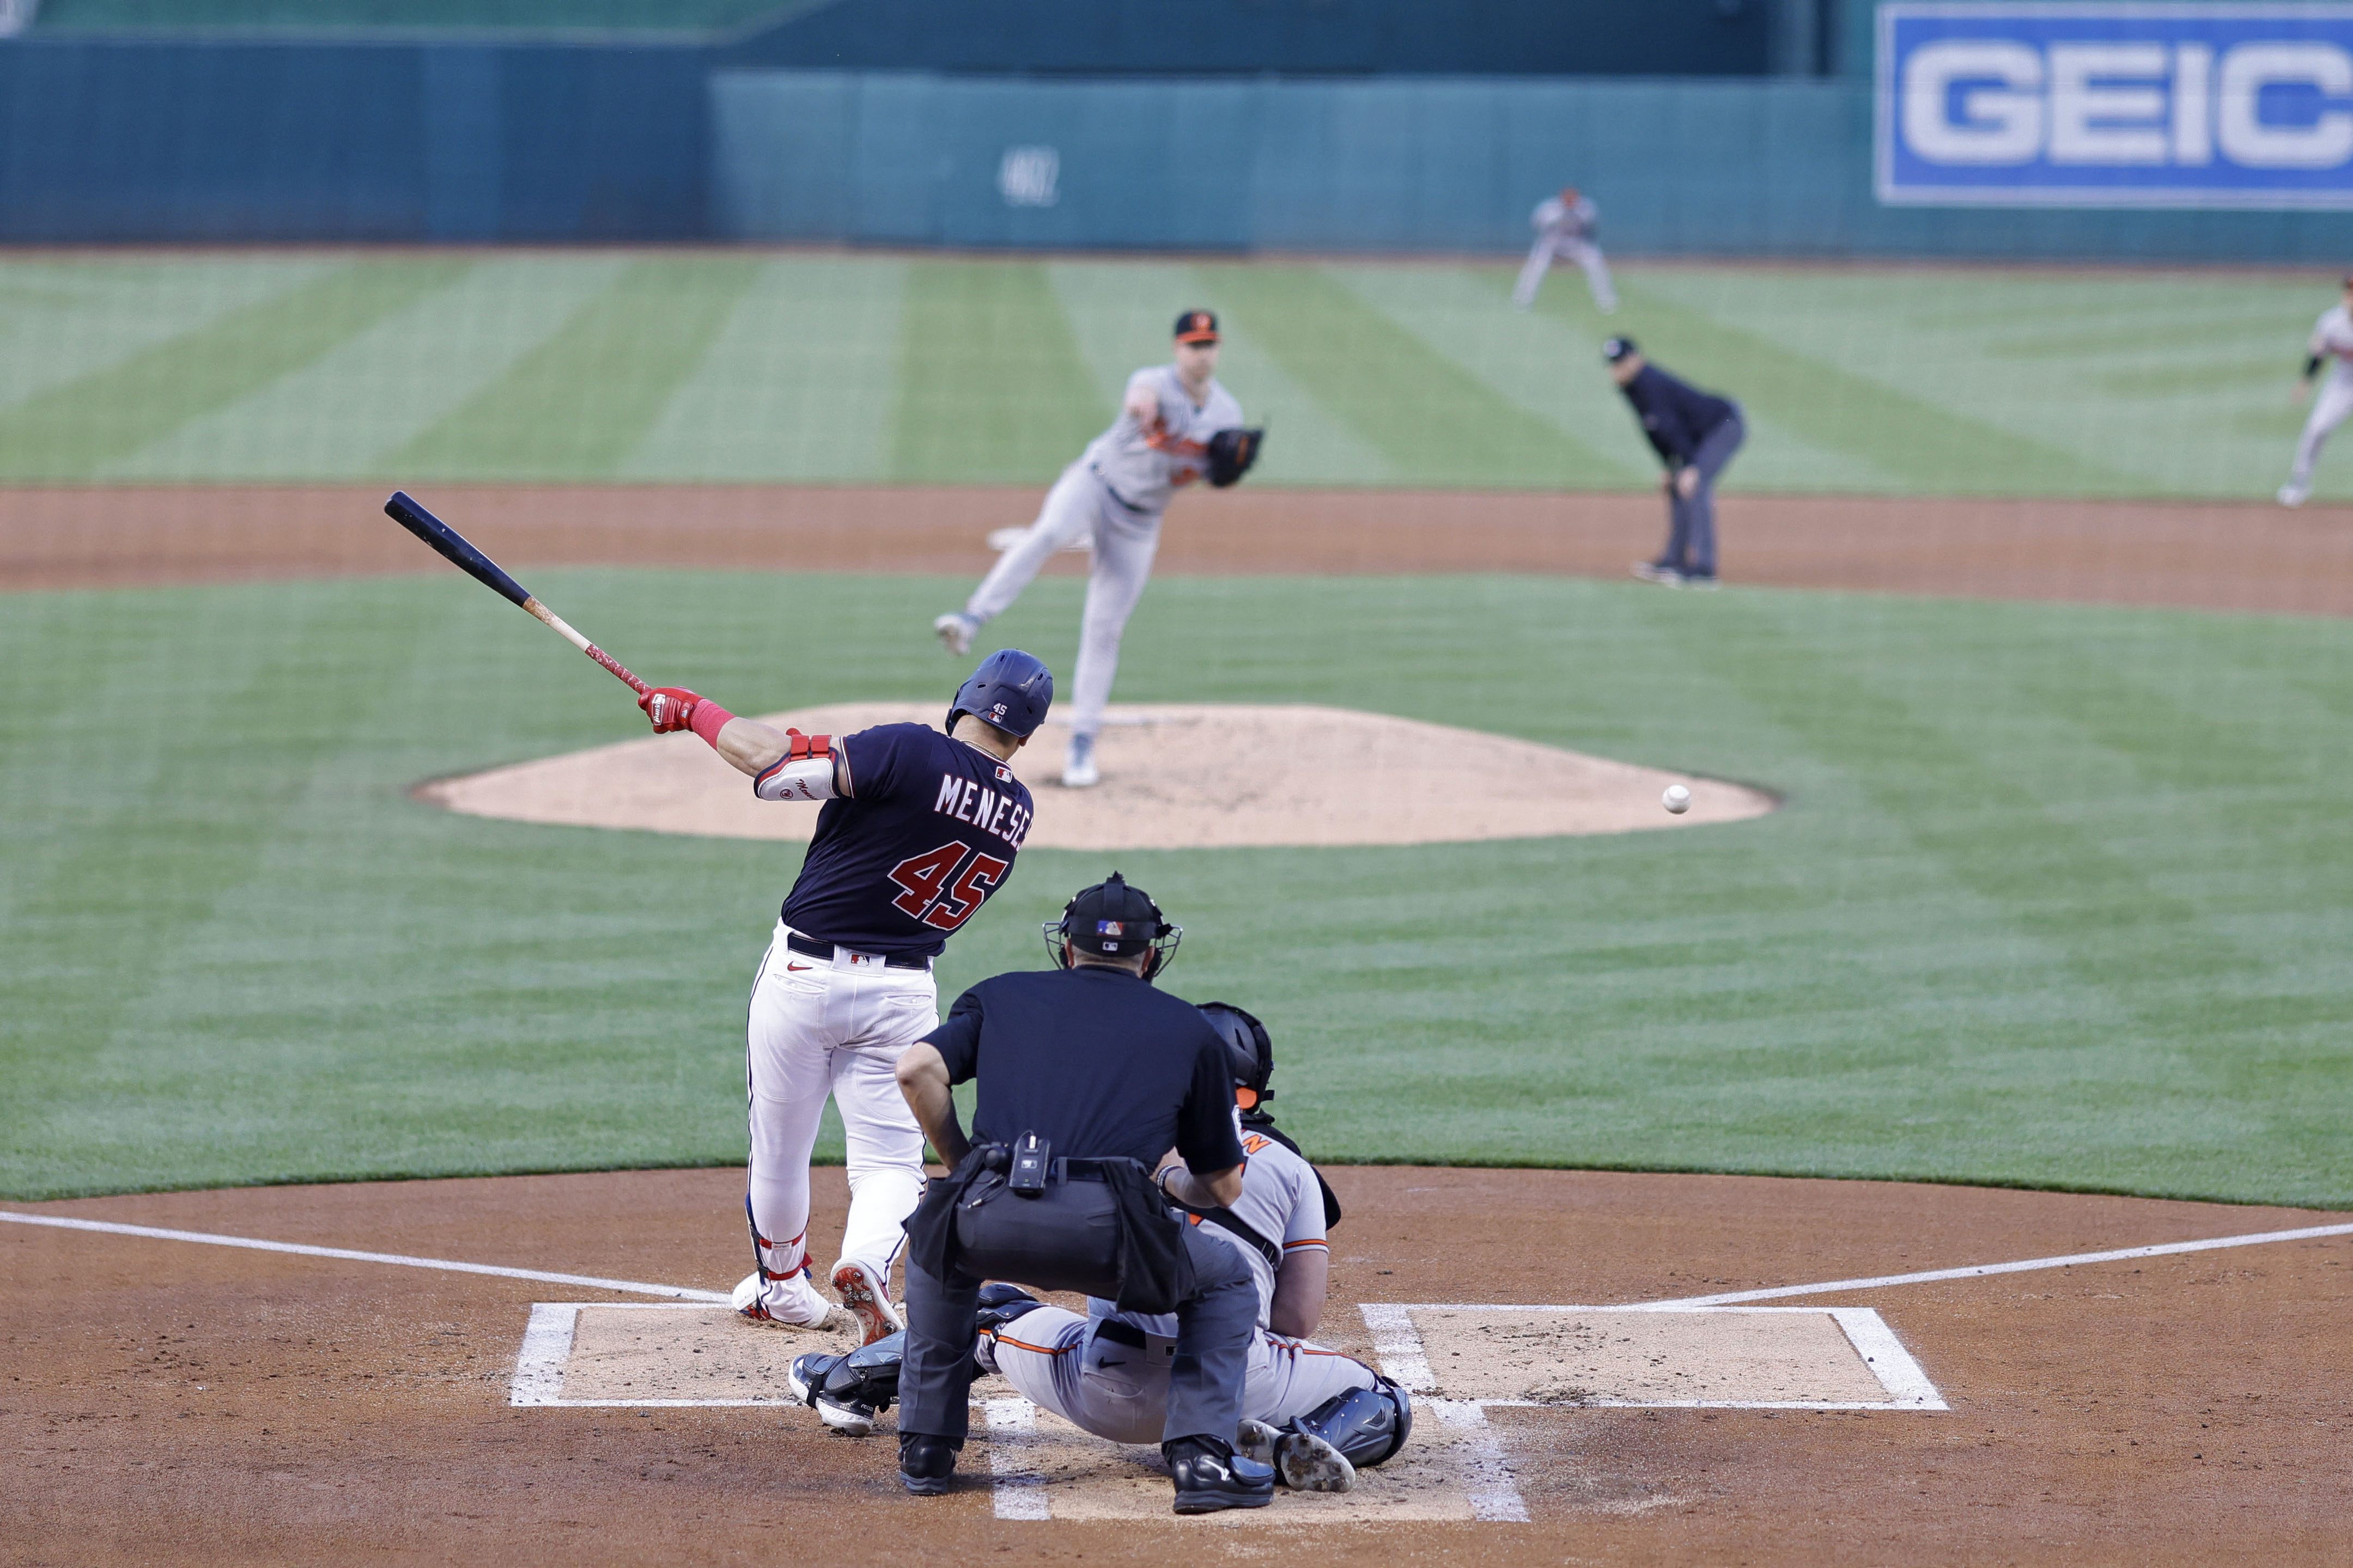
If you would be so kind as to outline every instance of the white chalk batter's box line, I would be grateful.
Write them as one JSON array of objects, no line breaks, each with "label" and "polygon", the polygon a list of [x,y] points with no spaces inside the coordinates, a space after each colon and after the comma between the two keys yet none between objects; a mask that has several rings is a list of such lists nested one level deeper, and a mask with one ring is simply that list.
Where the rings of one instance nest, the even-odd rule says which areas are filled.
[{"label": "white chalk batter's box line", "polygon": [[1484,1407],[1659,1408],[1791,1410],[1949,1410],[1940,1392],[1874,1309],[1846,1307],[1760,1307],[1594,1306],[1431,1302],[1360,1304],[1358,1310],[1373,1336],[1381,1371],[1416,1394],[1429,1394],[1438,1387],[1420,1333],[1410,1314],[1419,1311],[1470,1312],[1526,1316],[1576,1314],[1582,1316],[1621,1315],[1797,1314],[1830,1317],[1890,1397],[1883,1401],[1787,1401],[1581,1399],[1567,1405],[1549,1402],[1489,1399],[1474,1402]]},{"label": "white chalk batter's box line", "polygon": [[[1527,1400],[1445,1401],[1450,1405],[1482,1407],[1947,1411],[1941,1394],[1874,1309],[1844,1307],[1735,1307],[1683,1308],[1431,1303],[1359,1305],[1383,1372],[1416,1394],[1430,1395],[1437,1387],[1419,1331],[1410,1317],[1414,1311],[1480,1312],[1504,1315],[1580,1314],[1711,1315],[1767,1314],[1829,1316],[1890,1396],[1883,1401],[1580,1400],[1570,1405]],[[677,1302],[534,1302],[517,1358],[509,1398],[513,1406],[593,1408],[706,1408],[797,1405],[788,1393],[740,1398],[565,1398],[562,1392],[580,1310],[665,1311],[710,1310],[702,1303]]]}]

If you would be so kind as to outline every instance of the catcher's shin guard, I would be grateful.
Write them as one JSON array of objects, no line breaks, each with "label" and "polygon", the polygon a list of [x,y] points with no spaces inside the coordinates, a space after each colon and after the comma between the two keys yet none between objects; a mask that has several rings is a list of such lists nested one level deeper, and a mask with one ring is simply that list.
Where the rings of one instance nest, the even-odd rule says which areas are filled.
[{"label": "catcher's shin guard", "polygon": [[1321,1438],[1336,1449],[1355,1467],[1366,1468],[1381,1464],[1403,1447],[1411,1429],[1412,1413],[1409,1395],[1401,1386],[1384,1376],[1376,1387],[1353,1390],[1336,1396],[1291,1422],[1290,1426]]}]

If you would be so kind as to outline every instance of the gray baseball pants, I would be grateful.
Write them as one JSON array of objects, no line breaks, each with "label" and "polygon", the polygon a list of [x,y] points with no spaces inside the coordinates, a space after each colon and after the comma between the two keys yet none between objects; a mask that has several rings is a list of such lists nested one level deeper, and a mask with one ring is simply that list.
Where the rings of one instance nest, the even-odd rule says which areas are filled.
[{"label": "gray baseball pants", "polygon": [[[1112,1295],[1118,1286],[1106,1252],[1092,1238],[1105,1235],[1100,1204],[1111,1192],[1099,1183],[1054,1184],[1034,1200],[1001,1192],[977,1209],[959,1205],[956,1220],[960,1256],[945,1279],[937,1279],[909,1255],[903,1306],[908,1333],[901,1374],[899,1431],[961,1439],[967,1434],[978,1287],[989,1278],[1041,1288]],[[1209,1435],[1229,1443],[1242,1416],[1248,1364],[1260,1300],[1250,1268],[1237,1248],[1187,1226],[1182,1237],[1197,1277],[1194,1293],[1177,1306],[1178,1335],[1168,1361],[1166,1403],[1160,1440]],[[1103,1259],[1092,1280],[1084,1277],[1085,1257],[1092,1248]]]},{"label": "gray baseball pants", "polygon": [[1092,540],[1092,563],[1072,689],[1074,733],[1092,736],[1099,731],[1115,675],[1124,629],[1149,578],[1157,546],[1161,520],[1159,514],[1133,511],[1113,498],[1103,482],[1082,462],[1070,465],[1049,492],[1037,520],[1021,542],[1005,552],[968,600],[964,613],[984,624],[1008,608],[1053,554],[1083,538]]},{"label": "gray baseball pants", "polygon": [[[982,1353],[1029,1401],[1100,1437],[1121,1443],[1157,1443],[1166,1424],[1166,1407],[1177,1342],[1113,1320],[1090,1319],[1058,1307],[1035,1308],[983,1339]],[[1279,1426],[1353,1389],[1376,1387],[1378,1379],[1369,1367],[1329,1348],[1255,1328],[1248,1359],[1241,1415]]]},{"label": "gray baseball pants", "polygon": [[1733,415],[1703,438],[1690,466],[1700,475],[1694,495],[1686,498],[1675,491],[1670,494],[1671,528],[1668,543],[1660,563],[1689,575],[1714,578],[1717,571],[1714,496],[1715,480],[1745,440],[1745,424],[1736,405]]}]

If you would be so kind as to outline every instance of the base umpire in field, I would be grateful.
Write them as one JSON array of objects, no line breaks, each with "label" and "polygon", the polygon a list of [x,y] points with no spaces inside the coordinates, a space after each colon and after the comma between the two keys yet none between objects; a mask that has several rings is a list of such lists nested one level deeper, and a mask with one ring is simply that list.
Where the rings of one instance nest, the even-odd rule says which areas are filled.
[{"label": "base umpire in field", "polygon": [[1665,585],[1713,588],[1718,585],[1714,502],[1715,479],[1744,442],[1746,430],[1740,405],[1732,400],[1692,386],[1649,362],[1630,337],[1607,339],[1601,349],[1612,378],[1632,408],[1645,436],[1666,467],[1662,482],[1670,510],[1669,538],[1661,557],[1633,566],[1635,576]]},{"label": "base umpire in field", "polygon": [[[1181,1514],[1266,1505],[1275,1472],[1233,1452],[1260,1301],[1253,1274],[1238,1248],[1182,1220],[1170,1205],[1220,1209],[1240,1197],[1245,1154],[1236,1130],[1227,1044],[1196,1007],[1151,985],[1182,937],[1149,897],[1116,874],[1078,894],[1045,932],[1058,969],[997,975],[964,993],[943,1025],[899,1058],[899,1086],[952,1176],[934,1184],[907,1226],[906,1351],[901,1375],[900,1464],[902,1484],[919,1495],[947,1491],[966,1430],[980,1287],[991,1279],[1113,1300],[1121,1310],[1176,1314],[1177,1329],[1162,1439]],[[976,1083],[973,1141],[958,1126],[950,1087]],[[1172,1146],[1183,1162],[1150,1173]]]}]

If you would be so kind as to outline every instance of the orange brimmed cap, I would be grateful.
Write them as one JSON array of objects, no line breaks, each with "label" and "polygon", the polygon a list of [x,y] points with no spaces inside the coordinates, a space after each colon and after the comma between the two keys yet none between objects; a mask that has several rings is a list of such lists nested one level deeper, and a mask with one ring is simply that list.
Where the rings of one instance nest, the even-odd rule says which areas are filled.
[{"label": "orange brimmed cap", "polygon": [[1176,321],[1173,335],[1181,343],[1214,343],[1219,341],[1218,320],[1214,312],[1204,310],[1192,310],[1182,313]]}]

